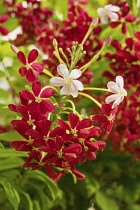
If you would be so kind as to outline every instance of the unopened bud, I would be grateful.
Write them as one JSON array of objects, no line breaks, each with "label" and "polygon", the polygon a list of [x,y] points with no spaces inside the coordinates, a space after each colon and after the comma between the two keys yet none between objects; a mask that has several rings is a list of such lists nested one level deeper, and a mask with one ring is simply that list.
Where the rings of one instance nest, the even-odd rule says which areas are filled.
[{"label": "unopened bud", "polygon": [[108,46],[111,44],[112,39],[111,35],[109,36],[105,39],[104,43]]},{"label": "unopened bud", "polygon": [[96,19],[93,19],[92,23],[95,27],[99,22],[99,18],[94,18]]},{"label": "unopened bud", "polygon": [[53,46],[57,46],[58,44],[57,40],[54,38],[53,41]]},{"label": "unopened bud", "polygon": [[18,51],[18,47],[17,49],[14,45],[10,45],[11,48],[14,53],[17,54],[19,50]]}]

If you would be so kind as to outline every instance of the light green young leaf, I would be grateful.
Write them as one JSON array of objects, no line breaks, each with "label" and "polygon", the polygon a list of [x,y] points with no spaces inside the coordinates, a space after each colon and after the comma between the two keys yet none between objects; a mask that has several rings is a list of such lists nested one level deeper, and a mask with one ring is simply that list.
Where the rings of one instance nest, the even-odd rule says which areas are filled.
[{"label": "light green young leaf", "polygon": [[7,198],[14,208],[14,210],[18,210],[19,202],[20,202],[20,198],[18,193],[14,187],[9,181],[9,180],[4,177],[0,177],[0,183],[3,187]]}]

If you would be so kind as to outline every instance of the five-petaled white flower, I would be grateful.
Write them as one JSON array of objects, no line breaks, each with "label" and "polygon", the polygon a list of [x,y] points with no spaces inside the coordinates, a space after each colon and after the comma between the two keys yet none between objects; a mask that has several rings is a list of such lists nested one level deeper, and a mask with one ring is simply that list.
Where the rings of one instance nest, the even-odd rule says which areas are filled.
[{"label": "five-petaled white flower", "polygon": [[103,24],[107,24],[109,21],[109,20],[113,21],[117,21],[119,18],[118,14],[115,12],[117,12],[121,9],[117,6],[113,6],[112,4],[108,4],[110,5],[107,5],[103,8],[98,8],[97,11],[99,15],[100,17],[101,15],[101,19],[100,19]]},{"label": "five-petaled white flower", "polygon": [[124,81],[122,76],[117,76],[116,79],[116,83],[112,81],[108,82],[107,85],[108,88],[110,92],[115,93],[112,95],[108,96],[105,100],[106,103],[110,103],[114,101],[113,106],[112,104],[112,109],[114,108],[122,102],[124,98],[124,96],[128,95],[127,94],[126,90],[122,87],[124,87]]},{"label": "five-petaled white flower", "polygon": [[63,95],[67,95],[71,94],[73,97],[77,97],[78,95],[78,90],[82,91],[84,89],[83,85],[80,81],[76,80],[76,79],[80,77],[82,73],[81,72],[79,69],[73,69],[70,73],[70,75],[68,69],[65,64],[60,64],[59,66],[58,64],[57,70],[58,74],[63,77],[55,77],[51,78],[50,83],[51,85],[56,86],[58,87],[63,86],[60,91],[60,94]]}]

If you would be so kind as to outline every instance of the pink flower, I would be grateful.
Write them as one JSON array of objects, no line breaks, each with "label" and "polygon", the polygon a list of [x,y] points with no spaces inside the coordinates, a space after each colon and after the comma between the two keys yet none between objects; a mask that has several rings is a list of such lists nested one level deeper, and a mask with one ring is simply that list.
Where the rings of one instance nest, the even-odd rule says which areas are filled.
[{"label": "pink flower", "polygon": [[114,12],[117,12],[121,9],[117,6],[113,6],[112,4],[108,4],[110,5],[107,5],[103,8],[98,8],[97,13],[98,11],[99,16],[101,16],[101,19],[100,19],[103,24],[107,24],[109,21],[109,20],[113,21],[117,21],[119,18],[118,14]]},{"label": "pink flower", "polygon": [[114,101],[113,106],[112,104],[112,109],[113,109],[123,101],[125,95],[126,97],[127,93],[125,89],[123,88],[124,86],[124,81],[122,76],[117,76],[116,79],[116,83],[112,81],[108,82],[107,85],[108,88],[110,92],[114,93],[114,94],[107,97],[105,101],[108,104]]},{"label": "pink flower", "polygon": [[68,69],[65,64],[60,64],[57,68],[57,70],[58,74],[62,76],[64,78],[59,77],[55,77],[51,78],[50,83],[51,85],[56,86],[58,87],[63,86],[60,91],[61,96],[62,95],[66,95],[70,94],[74,97],[77,97],[78,95],[78,90],[82,91],[84,89],[83,84],[79,81],[75,79],[79,78],[81,75],[81,71],[78,69],[73,69],[70,73],[70,75]]}]

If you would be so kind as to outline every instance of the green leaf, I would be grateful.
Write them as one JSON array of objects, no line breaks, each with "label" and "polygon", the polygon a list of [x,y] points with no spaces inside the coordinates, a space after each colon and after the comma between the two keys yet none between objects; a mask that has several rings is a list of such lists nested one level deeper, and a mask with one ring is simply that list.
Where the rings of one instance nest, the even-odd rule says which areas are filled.
[{"label": "green leaf", "polygon": [[36,171],[28,173],[28,178],[32,177],[30,178],[33,179],[37,179],[41,181],[45,184],[47,190],[46,190],[48,195],[51,200],[53,200],[58,196],[59,190],[59,189],[56,183],[54,183],[54,181],[47,176],[49,175],[47,175],[41,171],[39,170]]},{"label": "green leaf", "polygon": [[11,157],[9,158],[18,157],[27,157],[28,156],[26,152],[15,151],[13,148],[9,148],[1,149],[0,147],[0,158],[7,158]]},{"label": "green leaf", "polygon": [[0,183],[3,187],[7,198],[14,208],[14,210],[18,210],[19,202],[20,202],[20,198],[18,193],[14,187],[9,181],[9,180],[4,177],[0,177]]},{"label": "green leaf", "polygon": [[1,171],[14,168],[21,167],[24,162],[24,160],[20,158],[16,157],[17,158],[12,158],[0,159],[0,171]]},{"label": "green leaf", "polygon": [[11,131],[9,132],[8,132],[0,134],[0,140],[1,140],[5,141],[10,142],[18,140],[25,140],[25,138],[23,138],[20,134],[15,131]]},{"label": "green leaf", "polygon": [[110,197],[106,194],[104,193],[106,192],[98,191],[95,196],[95,199],[99,207],[103,210],[119,210],[119,206],[118,208],[116,201],[112,198]]},{"label": "green leaf", "polygon": [[[20,192],[23,194],[24,198],[24,203],[22,203],[23,206],[22,207],[23,209],[34,210],[33,207],[33,203],[29,194],[23,191]],[[23,201],[23,200],[22,199],[22,201]]]},{"label": "green leaf", "polygon": [[0,141],[0,148],[4,149],[4,147],[2,143]]},{"label": "green leaf", "polygon": [[36,210],[41,210],[41,208],[38,200],[33,200],[33,209]]}]

